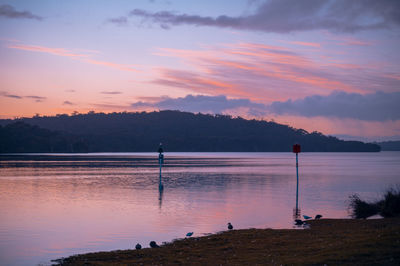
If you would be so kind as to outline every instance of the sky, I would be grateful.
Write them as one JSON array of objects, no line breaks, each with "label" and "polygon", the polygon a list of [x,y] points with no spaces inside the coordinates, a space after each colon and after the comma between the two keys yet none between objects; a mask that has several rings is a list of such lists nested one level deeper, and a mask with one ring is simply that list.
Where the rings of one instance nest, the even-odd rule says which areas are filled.
[{"label": "sky", "polygon": [[0,118],[12,118],[75,113],[172,110],[231,115],[273,121],[309,131],[318,131],[326,134],[375,140],[392,138],[400,135],[400,0],[325,0],[216,0],[189,1],[181,0],[68,0],[25,0],[0,0]]}]

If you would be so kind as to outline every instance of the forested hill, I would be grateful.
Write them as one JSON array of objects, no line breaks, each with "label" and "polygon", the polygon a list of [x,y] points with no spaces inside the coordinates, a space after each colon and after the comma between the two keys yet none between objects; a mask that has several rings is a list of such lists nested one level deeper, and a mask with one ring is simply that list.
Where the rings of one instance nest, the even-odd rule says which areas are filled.
[{"label": "forested hill", "polygon": [[290,152],[294,143],[302,144],[302,151],[315,152],[349,152],[370,151],[375,152],[380,150],[379,145],[353,141],[344,141],[315,132],[309,133],[301,129],[296,129],[273,122],[254,120],[248,120],[221,115],[209,115],[175,111],[159,111],[161,112],[121,113],[114,113],[108,114],[91,112],[87,114],[67,115],[59,115],[51,117],[41,117],[25,118],[14,120],[0,120],[0,152],[131,152],[156,151],[159,143],[163,143],[166,151],[209,152]]},{"label": "forested hill", "polygon": [[383,151],[400,151],[400,141],[386,141],[382,142],[375,143],[378,144],[380,146]]}]

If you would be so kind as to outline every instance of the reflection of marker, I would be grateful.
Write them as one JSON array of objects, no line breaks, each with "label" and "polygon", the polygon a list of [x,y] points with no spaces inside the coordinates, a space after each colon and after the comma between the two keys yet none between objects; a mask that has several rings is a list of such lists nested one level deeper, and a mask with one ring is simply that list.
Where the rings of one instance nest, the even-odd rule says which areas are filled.
[{"label": "reflection of marker", "polygon": [[159,207],[161,210],[162,205],[163,193],[163,189],[159,187],[159,199],[158,197],[159,201]]},{"label": "reflection of marker", "polygon": [[158,150],[159,154],[159,189],[160,191],[163,190],[162,177],[162,166],[164,159],[162,144],[161,142]]}]

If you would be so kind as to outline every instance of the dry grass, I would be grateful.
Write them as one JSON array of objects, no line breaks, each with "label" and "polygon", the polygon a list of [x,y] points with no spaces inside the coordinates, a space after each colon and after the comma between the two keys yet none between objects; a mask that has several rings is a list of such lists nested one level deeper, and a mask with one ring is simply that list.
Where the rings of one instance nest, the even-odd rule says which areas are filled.
[{"label": "dry grass", "polygon": [[156,249],[126,250],[92,253],[73,256],[62,261],[62,265],[204,265],[333,265],[400,265],[400,218],[388,218],[376,220],[326,219],[310,222],[312,229],[302,230],[296,230],[286,229],[282,230],[262,229],[235,230],[209,236],[179,240]]}]

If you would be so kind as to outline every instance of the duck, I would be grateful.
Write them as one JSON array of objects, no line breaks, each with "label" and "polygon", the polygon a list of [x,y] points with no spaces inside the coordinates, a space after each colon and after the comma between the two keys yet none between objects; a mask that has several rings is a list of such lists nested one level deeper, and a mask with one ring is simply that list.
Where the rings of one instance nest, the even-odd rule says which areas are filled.
[{"label": "duck", "polygon": [[136,250],[140,250],[142,247],[138,242],[135,247]]},{"label": "duck", "polygon": [[299,219],[297,219],[293,222],[295,222],[295,225],[302,225],[305,223],[301,220]]},{"label": "duck", "polygon": [[231,230],[233,229],[233,227],[231,223],[230,222],[226,225],[228,225],[228,229]]},{"label": "duck", "polygon": [[188,232],[186,235],[186,237],[188,237],[192,236],[194,232]]},{"label": "duck", "polygon": [[308,220],[312,218],[312,217],[305,215],[303,215],[304,219]]},{"label": "duck", "polygon": [[154,241],[151,241],[149,245],[150,245],[151,248],[158,248],[161,246],[157,245],[158,244]]},{"label": "duck", "polygon": [[317,220],[323,217],[322,215],[318,214],[315,216],[316,221]]}]

